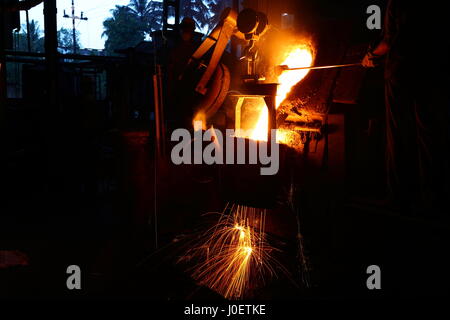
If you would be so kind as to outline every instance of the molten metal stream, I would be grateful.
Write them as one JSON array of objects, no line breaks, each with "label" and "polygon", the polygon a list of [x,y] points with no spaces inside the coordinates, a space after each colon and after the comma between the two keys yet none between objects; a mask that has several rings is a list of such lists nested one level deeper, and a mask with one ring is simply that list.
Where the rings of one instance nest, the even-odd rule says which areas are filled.
[{"label": "molten metal stream", "polygon": [[[276,108],[278,108],[288,95],[292,88],[304,78],[308,74],[309,70],[302,69],[298,70],[286,70],[281,73],[278,78],[279,87],[278,85],[276,103]],[[302,45],[296,47],[288,53],[286,58],[281,64],[289,67],[290,69],[311,66],[313,61],[313,54],[311,48],[306,45]],[[262,100],[261,110],[250,138],[254,140],[267,141],[268,123],[268,111],[263,101]],[[279,129],[277,132],[277,142],[284,143],[283,134]]]}]

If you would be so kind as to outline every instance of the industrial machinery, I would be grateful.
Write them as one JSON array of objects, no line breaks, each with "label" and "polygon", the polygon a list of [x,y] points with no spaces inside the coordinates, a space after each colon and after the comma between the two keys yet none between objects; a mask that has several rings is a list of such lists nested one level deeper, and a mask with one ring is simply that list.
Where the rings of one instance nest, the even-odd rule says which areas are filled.
[{"label": "industrial machinery", "polygon": [[[256,44],[260,37],[267,29],[269,23],[265,14],[251,9],[245,9],[238,14],[232,8],[227,8],[222,15],[221,21],[207,37],[194,53],[189,62],[184,76],[189,75],[196,74],[199,80],[195,80],[195,92],[203,96],[197,106],[197,111],[202,114],[207,122],[218,110],[222,106],[230,88],[230,71],[220,60],[232,37],[245,44],[242,53],[241,61],[245,62],[245,71],[242,77],[242,84],[247,88],[249,92],[244,94],[269,97],[267,100],[269,109],[275,110],[273,101],[276,94],[276,84],[267,85],[258,83],[259,77],[256,68],[256,62],[258,55],[258,50]],[[245,88],[239,91],[245,91]]]}]

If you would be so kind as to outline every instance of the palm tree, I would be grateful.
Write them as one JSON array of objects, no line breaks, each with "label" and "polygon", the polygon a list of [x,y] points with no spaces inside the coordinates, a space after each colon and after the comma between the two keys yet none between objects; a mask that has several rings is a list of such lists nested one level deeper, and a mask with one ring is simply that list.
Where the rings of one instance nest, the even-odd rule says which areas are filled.
[{"label": "palm tree", "polygon": [[230,7],[232,6],[231,1],[227,0],[209,0],[208,2],[208,6],[211,16],[208,23],[208,29],[211,30],[220,22],[220,19],[221,15],[225,8]]},{"label": "palm tree", "polygon": [[142,0],[131,0],[128,6],[131,10],[131,11],[137,15],[143,20],[151,13],[151,3],[154,1]]},{"label": "palm tree", "polygon": [[[62,50],[62,52],[73,52],[73,35],[72,30],[67,29],[65,28],[61,28],[57,33],[58,48]],[[80,50],[80,33],[77,29],[76,33],[76,37],[75,42],[76,50]]]},{"label": "palm tree", "polygon": [[102,36],[106,36],[105,49],[108,54],[114,54],[115,50],[120,49],[124,49],[129,47],[133,47],[145,39],[145,26],[131,10],[128,6],[116,6],[116,8],[112,10],[112,16],[103,22],[104,27],[104,31]]},{"label": "palm tree", "polygon": [[209,8],[208,7],[203,0],[181,0],[181,16],[185,17],[189,17],[193,19],[196,23],[197,27],[201,29],[209,24],[210,16]]},{"label": "palm tree", "polygon": [[[29,30],[30,34],[29,35],[30,39],[31,51],[34,52],[44,52],[44,38],[40,35],[42,35],[42,31],[40,29],[39,24],[36,20],[31,20],[29,24]],[[28,50],[27,41],[28,34],[27,33],[27,28],[24,24],[21,29],[23,30],[19,37],[19,50],[26,51]]]},{"label": "palm tree", "polygon": [[145,33],[149,34],[153,31],[161,29],[161,20],[163,10],[161,1],[145,0],[131,0],[128,7],[132,13],[136,15],[139,19],[148,29]]}]

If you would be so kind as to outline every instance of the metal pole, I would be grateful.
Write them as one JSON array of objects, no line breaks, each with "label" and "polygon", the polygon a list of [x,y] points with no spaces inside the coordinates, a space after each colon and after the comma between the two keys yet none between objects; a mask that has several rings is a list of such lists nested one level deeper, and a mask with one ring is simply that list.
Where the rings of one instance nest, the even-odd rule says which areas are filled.
[{"label": "metal pole", "polygon": [[296,68],[290,68],[286,66],[280,66],[281,70],[291,71],[292,70],[306,70],[323,69],[338,68],[356,66],[361,66],[361,65],[360,61],[359,63],[345,64],[337,65],[319,66],[304,67]]},{"label": "metal pole", "polygon": [[158,64],[157,68],[157,72],[153,76],[154,97],[155,111],[155,118],[156,140],[156,152],[158,159],[161,155],[161,129],[160,108],[160,97],[159,82],[160,84],[159,77],[160,67]]},{"label": "metal pole", "polygon": [[75,26],[76,20],[85,21],[89,20],[88,19],[86,16],[85,18],[82,11],[80,17],[76,16],[75,15],[75,5],[74,0],[72,0],[72,10],[71,8],[72,13],[71,16],[67,15],[64,9],[64,13],[63,17],[72,19],[72,27],[73,47],[73,51],[74,55],[77,51],[77,47],[76,30],[76,24]]},{"label": "metal pole", "polygon": [[45,0],[44,5],[44,14],[45,36],[45,60],[47,68],[47,78],[49,105],[53,108],[57,109],[57,66],[58,62],[57,47],[57,19],[56,15],[57,11],[56,6],[56,0]]},{"label": "metal pole", "polygon": [[[231,40],[231,53],[233,57],[237,57],[238,49],[238,47],[237,40],[233,38]],[[239,0],[232,0],[232,6],[233,10],[237,13],[239,13]]]},{"label": "metal pole", "polygon": [[72,0],[72,15],[73,33],[73,52],[75,55],[76,51],[76,36],[75,15],[75,7],[74,0]]},{"label": "metal pole", "polygon": [[1,132],[6,123],[5,117],[6,113],[6,98],[7,94],[6,85],[6,56],[4,51],[7,47],[6,42],[6,23],[3,21],[6,21],[6,13],[3,6],[3,1],[0,4],[0,63],[0,130]]},{"label": "metal pole", "polygon": [[31,42],[30,31],[29,16],[29,12],[30,11],[26,10],[26,20],[27,34],[27,38],[28,52],[31,52]]}]

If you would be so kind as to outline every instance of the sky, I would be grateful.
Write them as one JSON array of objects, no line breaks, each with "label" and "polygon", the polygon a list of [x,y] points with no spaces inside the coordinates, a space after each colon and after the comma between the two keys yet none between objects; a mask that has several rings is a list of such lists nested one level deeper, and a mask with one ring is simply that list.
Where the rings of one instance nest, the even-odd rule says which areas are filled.
[{"label": "sky", "polygon": [[[131,0],[75,0],[75,16],[81,16],[81,10],[88,19],[87,21],[81,20],[76,20],[76,27],[80,34],[81,48],[98,49],[103,49],[106,38],[102,38],[103,28],[103,21],[107,18],[111,16],[110,10],[115,8],[116,5],[127,5]],[[58,12],[57,16],[58,30],[63,27],[72,30],[72,19],[67,18],[63,18],[65,9],[68,15],[71,15],[71,4],[72,0],[57,0],[57,8]],[[29,10],[29,19],[38,21],[41,30],[44,30],[44,26],[43,3]],[[21,12],[21,25],[26,24],[26,17],[25,12]]]}]

